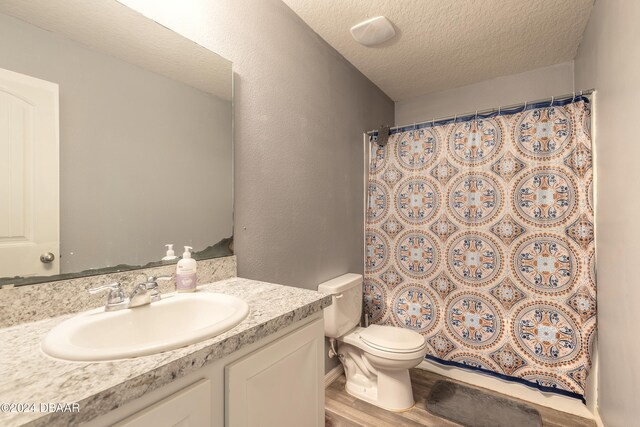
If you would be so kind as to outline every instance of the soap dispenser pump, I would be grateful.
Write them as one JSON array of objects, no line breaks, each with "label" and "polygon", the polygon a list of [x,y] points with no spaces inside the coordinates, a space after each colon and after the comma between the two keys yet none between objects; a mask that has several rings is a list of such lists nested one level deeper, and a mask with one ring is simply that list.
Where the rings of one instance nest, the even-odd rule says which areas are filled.
[{"label": "soap dispenser pump", "polygon": [[196,267],[196,261],[191,256],[192,247],[186,246],[185,245],[182,259],[177,263],[176,280],[176,288],[177,292],[194,292],[197,286]]},{"label": "soap dispenser pump", "polygon": [[167,247],[166,256],[162,258],[162,261],[170,261],[174,260],[178,258],[175,254],[174,250],[173,249],[173,244],[166,244],[165,246]]}]

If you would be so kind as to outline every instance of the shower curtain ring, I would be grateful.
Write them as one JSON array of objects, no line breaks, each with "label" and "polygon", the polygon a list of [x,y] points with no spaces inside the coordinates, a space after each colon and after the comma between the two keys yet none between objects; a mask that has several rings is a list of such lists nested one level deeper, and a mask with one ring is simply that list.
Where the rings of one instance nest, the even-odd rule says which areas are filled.
[{"label": "shower curtain ring", "polygon": [[527,103],[528,105],[527,101],[525,101],[524,106],[523,112],[527,110]]},{"label": "shower curtain ring", "polygon": [[574,90],[573,95],[572,102],[574,102],[576,97],[576,93]]},{"label": "shower curtain ring", "polygon": [[500,116],[501,112],[501,106],[499,106],[498,109],[497,115]]},{"label": "shower curtain ring", "polygon": [[478,115],[478,110],[476,110],[475,115],[475,120],[477,123]]},{"label": "shower curtain ring", "polygon": [[432,128],[435,127],[435,119],[432,119]]},{"label": "shower curtain ring", "polygon": [[454,115],[454,119],[453,123],[455,124],[457,120],[457,114]]},{"label": "shower curtain ring", "polygon": [[551,102],[549,107],[553,107],[554,102],[554,98],[553,95],[551,98]]}]

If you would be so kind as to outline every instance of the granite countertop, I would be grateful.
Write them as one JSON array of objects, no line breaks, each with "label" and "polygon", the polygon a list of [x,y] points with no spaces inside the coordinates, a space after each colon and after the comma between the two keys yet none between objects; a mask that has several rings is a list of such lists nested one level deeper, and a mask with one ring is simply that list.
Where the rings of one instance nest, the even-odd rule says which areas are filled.
[{"label": "granite countertop", "polygon": [[[52,328],[73,315],[67,315],[0,329],[0,403],[36,403],[36,412],[21,413],[0,411],[0,425],[5,427],[18,426],[74,425],[92,419],[194,371],[211,361],[221,358],[245,346],[249,345],[317,312],[331,304],[331,297],[314,291],[239,278],[232,278],[199,287],[199,292],[215,292],[238,296],[250,305],[250,313],[247,318],[234,328],[213,338],[182,348],[143,357],[106,362],[71,362],[58,360],[45,356],[40,347],[42,339]],[[80,412],[38,412],[39,403],[79,403]]]}]

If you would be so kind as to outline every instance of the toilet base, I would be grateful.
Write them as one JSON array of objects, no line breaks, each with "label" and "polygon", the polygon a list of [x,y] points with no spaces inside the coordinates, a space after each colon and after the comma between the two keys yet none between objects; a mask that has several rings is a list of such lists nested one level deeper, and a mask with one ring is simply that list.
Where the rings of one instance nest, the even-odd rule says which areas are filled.
[{"label": "toilet base", "polygon": [[345,385],[345,389],[350,395],[384,409],[397,412],[401,412],[411,409],[415,404],[413,396],[409,373],[408,369],[394,370],[389,371],[378,369],[375,377],[370,379],[361,374],[347,375],[347,380]]},{"label": "toilet base", "polygon": [[353,332],[338,339],[338,353],[345,370],[346,382],[346,390],[350,395],[384,409],[392,411],[403,411],[411,409],[415,405],[410,377],[409,370],[419,365],[426,353],[426,343],[412,352],[397,352],[380,350],[364,344],[359,335],[360,328],[356,328]]}]

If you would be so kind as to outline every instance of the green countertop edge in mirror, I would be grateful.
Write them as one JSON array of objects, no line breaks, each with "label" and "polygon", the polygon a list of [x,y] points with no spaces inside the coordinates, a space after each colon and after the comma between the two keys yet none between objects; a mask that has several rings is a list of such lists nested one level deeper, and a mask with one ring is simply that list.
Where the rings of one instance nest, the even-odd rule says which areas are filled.
[{"label": "green countertop edge in mirror", "polygon": [[[0,278],[0,287],[11,286],[23,286],[49,282],[94,276],[98,275],[123,272],[175,264],[179,259],[168,261],[159,261],[147,263],[146,265],[128,265],[124,264],[96,269],[92,269],[79,272],[48,276],[25,277],[5,278]],[[233,248],[233,236],[223,239],[219,242],[200,251],[192,253],[192,257],[197,261],[224,257],[234,255]]]}]

